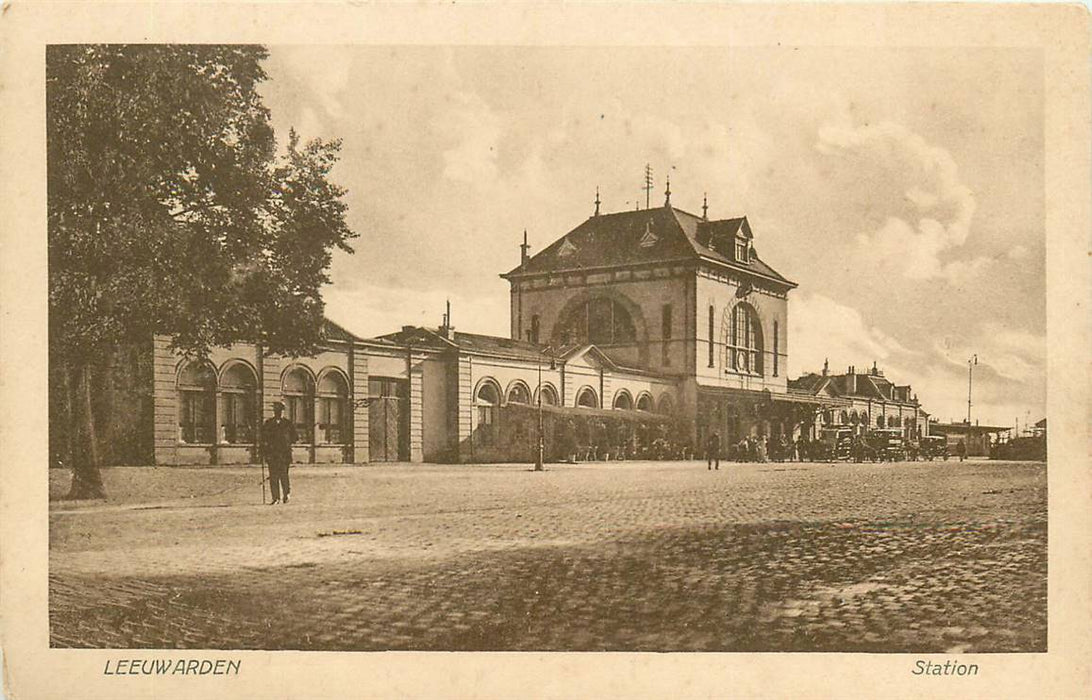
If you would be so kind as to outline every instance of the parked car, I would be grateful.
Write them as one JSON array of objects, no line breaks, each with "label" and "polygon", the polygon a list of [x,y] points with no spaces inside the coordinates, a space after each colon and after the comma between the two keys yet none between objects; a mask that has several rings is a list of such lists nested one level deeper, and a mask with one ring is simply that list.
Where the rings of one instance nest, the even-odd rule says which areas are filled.
[{"label": "parked car", "polygon": [[946,436],[924,436],[921,440],[921,454],[924,459],[931,461],[936,458],[948,459],[949,454]]},{"label": "parked car", "polygon": [[821,430],[819,436],[816,447],[818,452],[817,458],[821,460],[848,460],[851,455],[851,448],[853,441],[853,428],[826,428]]},{"label": "parked car", "polygon": [[872,430],[868,436],[867,443],[874,453],[876,461],[901,461],[907,459],[907,451],[901,428],[883,428]]}]

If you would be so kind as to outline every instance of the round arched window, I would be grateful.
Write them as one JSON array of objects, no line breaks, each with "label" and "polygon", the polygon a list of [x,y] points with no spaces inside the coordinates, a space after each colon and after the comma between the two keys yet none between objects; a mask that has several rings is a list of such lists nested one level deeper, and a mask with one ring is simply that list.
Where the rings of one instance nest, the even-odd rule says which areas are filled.
[{"label": "round arched window", "polygon": [[220,416],[221,426],[221,441],[232,444],[248,444],[254,442],[256,423],[256,390],[257,382],[253,370],[247,365],[241,362],[236,362],[228,367],[222,375],[220,385],[221,392],[220,396],[221,408]]},{"label": "round arched window", "polygon": [[729,355],[728,366],[737,372],[749,374],[763,374],[763,340],[761,326],[757,314],[752,306],[741,302],[731,309],[731,324],[727,334],[727,351]]},{"label": "round arched window", "polygon": [[314,438],[314,418],[315,386],[313,378],[307,370],[302,367],[297,366],[285,373],[282,382],[282,390],[286,411],[286,418],[292,422],[295,428],[297,436],[296,443],[311,444]]},{"label": "round arched window", "polygon": [[509,389],[507,397],[507,402],[517,404],[530,404],[530,396],[528,388],[520,382],[512,385]]},{"label": "round arched window", "polygon": [[625,306],[617,300],[607,297],[594,297],[569,308],[555,327],[554,336],[556,341],[564,345],[589,343],[604,346],[615,344],[632,343],[637,339],[636,327],[631,315]]},{"label": "round arched window", "polygon": [[207,362],[191,361],[179,372],[178,387],[180,403],[179,420],[179,438],[181,442],[193,444],[211,444],[215,438],[215,401],[217,380],[215,370]]},{"label": "round arched window", "polygon": [[584,387],[577,396],[577,406],[587,408],[598,408],[598,400],[594,390],[589,387]]},{"label": "round arched window", "polygon": [[623,410],[633,410],[633,403],[631,395],[626,391],[623,390],[618,392],[614,399],[613,408]]},{"label": "round arched window", "polygon": [[557,406],[559,403],[558,396],[555,389],[550,385],[543,385],[540,390],[541,402],[543,405],[552,406]]},{"label": "round arched window", "polygon": [[319,415],[319,428],[322,441],[328,444],[347,444],[350,431],[350,419],[351,413],[348,406],[348,385],[344,376],[339,371],[327,371],[322,377],[318,385]]}]

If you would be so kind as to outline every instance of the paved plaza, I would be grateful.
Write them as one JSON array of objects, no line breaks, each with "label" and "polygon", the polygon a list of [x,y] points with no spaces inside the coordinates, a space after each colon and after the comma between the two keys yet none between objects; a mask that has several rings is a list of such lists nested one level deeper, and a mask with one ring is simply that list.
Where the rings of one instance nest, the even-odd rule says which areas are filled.
[{"label": "paved plaza", "polygon": [[[50,503],[50,617],[52,645],[62,647],[360,650],[561,650],[972,652],[1046,651],[1047,569],[1046,466],[1038,463],[948,462],[888,464],[726,464],[712,473],[698,462],[557,464],[538,474],[521,465],[459,466],[420,465],[299,467],[292,470],[293,501],[285,506],[262,506],[258,467],[179,468],[123,467],[104,470],[110,501]],[[51,471],[51,494],[63,494],[69,473]]]}]

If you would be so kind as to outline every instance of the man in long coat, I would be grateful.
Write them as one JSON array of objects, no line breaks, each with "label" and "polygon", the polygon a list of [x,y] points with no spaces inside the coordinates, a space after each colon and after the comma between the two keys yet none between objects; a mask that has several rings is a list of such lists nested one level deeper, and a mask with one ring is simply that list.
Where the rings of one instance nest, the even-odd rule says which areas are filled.
[{"label": "man in long coat", "polygon": [[269,468],[272,499],[271,505],[280,503],[283,491],[283,502],[288,504],[290,491],[289,466],[291,462],[292,445],[297,440],[297,433],[291,421],[282,417],[284,404],[278,401],[273,404],[274,417],[266,420],[262,427],[262,455]]}]

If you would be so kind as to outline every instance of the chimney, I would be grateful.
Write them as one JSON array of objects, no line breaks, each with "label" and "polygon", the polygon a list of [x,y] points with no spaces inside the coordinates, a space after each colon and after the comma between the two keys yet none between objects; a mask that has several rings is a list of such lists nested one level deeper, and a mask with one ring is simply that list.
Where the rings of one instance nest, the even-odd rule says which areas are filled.
[{"label": "chimney", "polygon": [[529,247],[526,228],[523,235],[523,242],[520,246],[521,252],[521,260],[520,267],[524,268],[529,260]]},{"label": "chimney", "polygon": [[855,371],[855,367],[850,366],[846,377],[846,389],[847,393],[852,395],[857,393],[857,377]]},{"label": "chimney", "polygon": [[450,300],[446,300],[446,309],[443,318],[443,322],[439,330],[441,335],[448,340],[452,340],[454,337],[454,328],[451,322],[451,307]]},{"label": "chimney", "polygon": [[822,372],[822,376],[824,376],[825,377],[829,375],[829,359],[825,359]]}]

